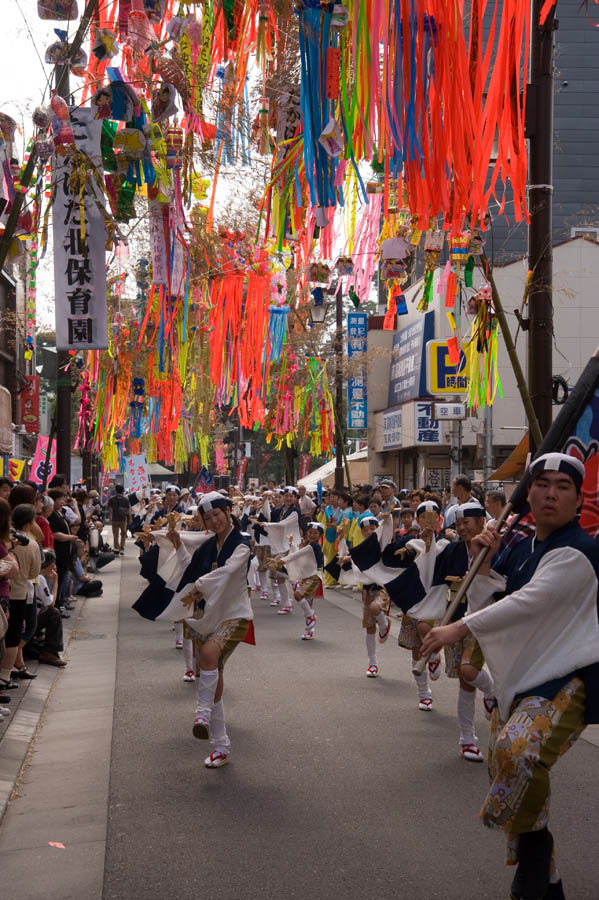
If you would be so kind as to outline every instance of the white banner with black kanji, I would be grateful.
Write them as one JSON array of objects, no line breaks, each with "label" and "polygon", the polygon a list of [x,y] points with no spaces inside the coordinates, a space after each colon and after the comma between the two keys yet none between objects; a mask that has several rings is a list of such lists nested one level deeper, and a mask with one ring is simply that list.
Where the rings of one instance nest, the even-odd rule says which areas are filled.
[{"label": "white banner with black kanji", "polygon": [[[104,201],[100,187],[94,190],[87,179],[84,195],[80,194],[78,178],[72,178],[74,167],[72,155],[67,151],[66,155],[55,154],[53,170],[55,193],[52,213],[53,218],[56,330],[56,347],[60,350],[106,349],[108,345],[105,248],[106,244],[106,224],[98,205]],[[86,153],[101,174],[102,170],[101,144],[102,120],[94,119],[94,110],[86,107],[70,111],[76,149]],[[75,164],[81,177],[81,160]],[[85,219],[82,229],[82,211]],[[93,169],[88,165],[88,173]]]}]

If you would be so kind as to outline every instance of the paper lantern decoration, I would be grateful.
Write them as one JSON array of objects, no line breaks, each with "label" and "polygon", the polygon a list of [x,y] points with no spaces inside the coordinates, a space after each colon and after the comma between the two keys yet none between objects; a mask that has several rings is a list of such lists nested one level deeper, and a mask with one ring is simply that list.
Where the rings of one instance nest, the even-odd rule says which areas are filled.
[{"label": "paper lantern decoration", "polygon": [[178,169],[182,168],[182,154],[184,139],[183,130],[177,126],[172,126],[167,129],[166,136],[166,150],[167,148],[166,163],[168,169]]}]

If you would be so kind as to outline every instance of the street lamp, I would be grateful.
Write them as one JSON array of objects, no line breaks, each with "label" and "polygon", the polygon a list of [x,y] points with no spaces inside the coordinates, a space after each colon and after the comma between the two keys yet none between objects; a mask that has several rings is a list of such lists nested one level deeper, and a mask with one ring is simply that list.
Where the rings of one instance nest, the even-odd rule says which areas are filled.
[{"label": "street lamp", "polygon": [[311,292],[313,300],[309,310],[310,320],[312,324],[323,324],[325,321],[329,306],[330,305],[324,303],[324,291],[322,287],[316,287]]}]

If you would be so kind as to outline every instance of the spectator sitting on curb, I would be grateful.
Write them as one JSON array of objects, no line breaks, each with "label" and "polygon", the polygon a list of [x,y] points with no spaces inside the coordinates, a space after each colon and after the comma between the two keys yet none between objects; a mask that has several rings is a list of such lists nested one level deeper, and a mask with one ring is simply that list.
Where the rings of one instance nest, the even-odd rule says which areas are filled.
[{"label": "spectator sitting on curb", "polygon": [[63,649],[63,632],[61,615],[55,604],[57,593],[57,582],[56,557],[53,551],[45,549],[43,564],[35,591],[38,613],[38,622],[35,637],[27,647],[27,656],[31,658],[38,657],[40,662],[58,667],[66,666],[66,661],[60,658],[59,654]]},{"label": "spectator sitting on curb", "polygon": [[87,575],[83,563],[83,559],[86,552],[86,547],[83,541],[79,540],[76,543],[77,555],[74,560],[73,575],[73,594],[86,597],[97,597],[102,595],[102,581],[98,579],[93,579]]}]

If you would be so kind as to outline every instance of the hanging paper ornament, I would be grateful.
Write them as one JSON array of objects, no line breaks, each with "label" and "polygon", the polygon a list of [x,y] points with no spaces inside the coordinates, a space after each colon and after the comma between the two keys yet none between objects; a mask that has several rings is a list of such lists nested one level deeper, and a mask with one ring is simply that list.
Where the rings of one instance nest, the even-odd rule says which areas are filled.
[{"label": "hanging paper ornament", "polygon": [[152,118],[155,123],[160,123],[176,114],[178,110],[175,103],[176,97],[176,88],[173,84],[163,83],[154,91],[151,108]]},{"label": "hanging paper ornament", "polygon": [[270,349],[270,362],[278,363],[281,358],[283,345],[287,332],[287,325],[289,310],[288,306],[269,307],[268,336],[268,342]]},{"label": "hanging paper ornament", "polygon": [[146,147],[146,139],[142,130],[135,128],[124,128],[117,131],[114,140],[114,149],[124,156],[126,161],[130,160],[141,159]]},{"label": "hanging paper ornament", "polygon": [[51,158],[56,146],[53,138],[49,137],[43,137],[45,138],[40,138],[35,141],[36,152],[40,160],[45,161]]},{"label": "hanging paper ornament", "polygon": [[166,24],[166,32],[172,40],[178,41],[182,36],[184,32],[185,20],[182,16],[177,16],[172,17]]},{"label": "hanging paper ornament", "polygon": [[72,48],[67,41],[67,32],[60,29],[55,29],[55,34],[58,36],[59,40],[48,47],[45,52],[45,63],[57,66],[63,66],[68,65],[72,73],[76,75],[84,75],[88,60],[86,52],[81,48],[73,55]]},{"label": "hanging paper ornament", "polygon": [[129,14],[127,30],[128,42],[133,49],[143,53],[148,47],[154,43],[156,39],[156,35],[143,8],[143,0],[133,0],[134,6]]},{"label": "hanging paper ornament", "polygon": [[100,119],[105,119],[112,118],[112,90],[110,85],[99,88],[91,98],[91,104],[96,107],[96,111],[95,118]]},{"label": "hanging paper ornament", "polygon": [[52,115],[51,111],[44,107],[36,107],[33,112],[32,117],[32,121],[37,128],[45,132],[50,126]]},{"label": "hanging paper ornament", "polygon": [[347,26],[349,18],[349,10],[341,3],[335,3],[332,10],[331,23],[331,28],[339,31],[343,30]]},{"label": "hanging paper ornament", "polygon": [[354,270],[354,266],[352,257],[348,256],[343,256],[338,258],[336,264],[336,268],[338,275],[342,276],[353,275]]},{"label": "hanging paper ornament", "polygon": [[50,104],[53,114],[51,125],[54,140],[56,144],[74,144],[74,136],[70,122],[69,110],[65,101],[57,94],[53,94]]},{"label": "hanging paper ornament", "polygon": [[319,142],[330,157],[336,157],[340,156],[344,149],[344,144],[339,123],[334,119],[330,119],[326,126],[322,131],[319,137]]},{"label": "hanging paper ornament", "polygon": [[327,50],[326,81],[326,97],[330,100],[336,100],[339,98],[340,82],[340,48],[329,46]]},{"label": "hanging paper ornament", "polygon": [[143,0],[143,7],[148,20],[153,24],[160,24],[165,13],[166,0]]},{"label": "hanging paper ornament", "polygon": [[167,152],[166,159],[166,164],[168,169],[181,169],[183,164],[182,153],[184,141],[184,137],[182,129],[177,126],[172,126],[167,129],[166,136],[166,148]]},{"label": "hanging paper ornament", "polygon": [[116,40],[115,34],[109,28],[96,28],[94,35],[94,42],[91,50],[92,54],[99,62],[103,62],[118,55],[120,51],[120,47]]},{"label": "hanging paper ornament", "polygon": [[308,280],[312,282],[324,283],[328,283],[330,276],[330,267],[322,262],[315,262],[310,265],[308,272]]},{"label": "hanging paper ornament", "polygon": [[268,97],[261,97],[258,118],[259,137],[258,140],[259,154],[266,155],[271,151],[270,142],[269,120],[270,108],[270,102]]},{"label": "hanging paper ornament", "polygon": [[5,141],[10,145],[13,141],[17,126],[16,121],[6,113],[0,113],[0,133]]},{"label": "hanging paper ornament", "polygon": [[38,0],[38,15],[40,19],[45,20],[67,21],[76,19],[79,14],[77,0]]}]

